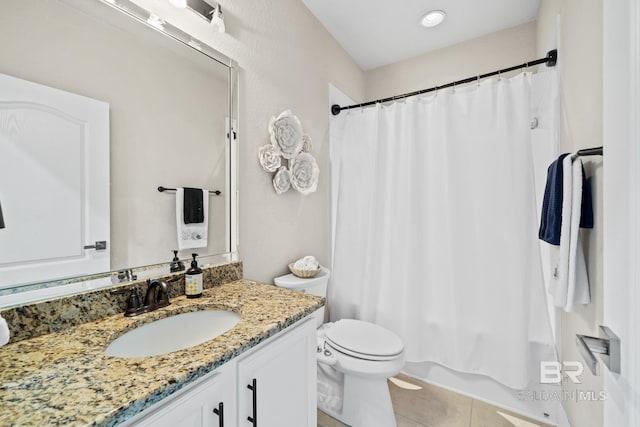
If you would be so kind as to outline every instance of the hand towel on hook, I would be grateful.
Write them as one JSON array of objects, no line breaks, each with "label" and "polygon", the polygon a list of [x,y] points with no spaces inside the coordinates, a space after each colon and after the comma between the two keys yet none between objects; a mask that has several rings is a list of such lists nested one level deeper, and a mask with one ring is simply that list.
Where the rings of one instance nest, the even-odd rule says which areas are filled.
[{"label": "hand towel on hook", "polygon": [[176,217],[177,229],[178,249],[181,250],[185,249],[206,247],[208,244],[208,213],[209,199],[207,190],[202,191],[203,222],[186,224],[184,220],[184,188],[177,188],[176,193]]}]

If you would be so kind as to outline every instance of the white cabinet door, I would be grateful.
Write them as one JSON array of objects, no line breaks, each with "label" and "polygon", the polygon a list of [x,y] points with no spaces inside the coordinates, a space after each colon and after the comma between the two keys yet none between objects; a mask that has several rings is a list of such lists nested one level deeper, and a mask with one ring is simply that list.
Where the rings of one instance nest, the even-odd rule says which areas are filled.
[{"label": "white cabinet door", "polygon": [[225,370],[216,373],[183,392],[178,392],[158,405],[159,409],[152,408],[134,419],[126,424],[138,427],[230,427],[236,426],[235,413],[235,390],[234,385],[235,381],[233,368],[225,366]]},{"label": "white cabinet door", "polygon": [[262,347],[238,361],[238,426],[281,427],[313,427],[317,426],[316,401],[316,362],[315,349],[316,343],[315,320],[312,318],[305,321],[282,336],[269,341]]}]

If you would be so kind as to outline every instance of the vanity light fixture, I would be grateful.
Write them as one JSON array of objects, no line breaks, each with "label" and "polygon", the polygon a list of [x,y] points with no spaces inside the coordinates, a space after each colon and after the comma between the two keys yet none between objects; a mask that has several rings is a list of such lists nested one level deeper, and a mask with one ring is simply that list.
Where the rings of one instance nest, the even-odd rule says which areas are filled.
[{"label": "vanity light fixture", "polygon": [[169,3],[178,8],[187,8],[194,12],[206,20],[209,21],[216,32],[225,33],[225,25],[221,7],[219,3],[213,6],[203,0],[169,0]]},{"label": "vanity light fixture", "polygon": [[445,20],[446,16],[445,12],[441,10],[432,10],[423,15],[420,22],[423,27],[429,28],[434,27],[441,24]]}]

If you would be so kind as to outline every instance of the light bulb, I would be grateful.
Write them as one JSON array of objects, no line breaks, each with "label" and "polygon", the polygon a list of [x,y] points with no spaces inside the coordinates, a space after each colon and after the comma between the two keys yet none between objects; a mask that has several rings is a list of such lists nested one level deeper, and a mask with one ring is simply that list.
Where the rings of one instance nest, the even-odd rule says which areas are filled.
[{"label": "light bulb", "polygon": [[170,4],[177,8],[181,8],[182,9],[187,7],[187,0],[169,0]]},{"label": "light bulb", "polygon": [[222,33],[225,33],[225,26],[223,14],[220,5],[218,4],[214,10],[211,20],[211,25],[215,31]]},{"label": "light bulb", "polygon": [[150,14],[149,18],[147,19],[147,23],[156,28],[160,30],[164,30],[164,21],[154,14]]},{"label": "light bulb", "polygon": [[192,39],[188,42],[188,45],[200,51],[202,51],[202,47],[200,43]]}]

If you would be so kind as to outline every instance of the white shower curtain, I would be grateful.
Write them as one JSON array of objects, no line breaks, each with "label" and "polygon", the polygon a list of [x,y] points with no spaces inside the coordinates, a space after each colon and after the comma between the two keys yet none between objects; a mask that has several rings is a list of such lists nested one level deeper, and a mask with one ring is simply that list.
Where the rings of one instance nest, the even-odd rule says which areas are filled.
[{"label": "white shower curtain", "polygon": [[539,377],[539,360],[555,360],[546,308],[538,242],[530,124],[530,73],[507,79],[498,79],[421,98],[412,98],[389,105],[341,113],[333,124],[337,129],[331,141],[332,186],[336,203],[333,271],[329,294],[331,319],[354,318],[371,321],[391,329],[404,339],[407,362],[431,361],[459,371],[487,375],[512,388],[521,389]]}]

